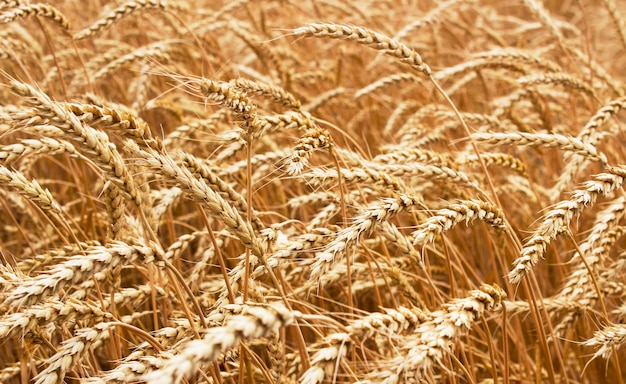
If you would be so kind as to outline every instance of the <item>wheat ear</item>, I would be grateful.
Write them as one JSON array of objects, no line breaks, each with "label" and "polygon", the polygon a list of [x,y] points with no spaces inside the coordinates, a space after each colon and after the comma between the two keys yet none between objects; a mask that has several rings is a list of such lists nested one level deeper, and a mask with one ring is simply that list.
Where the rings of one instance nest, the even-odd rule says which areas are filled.
[{"label": "wheat ear", "polygon": [[[626,105],[626,98],[622,97],[617,99],[612,100],[598,110],[589,120],[581,130],[577,138],[587,144],[592,145],[600,139],[598,130],[608,122],[612,117],[620,112]],[[579,156],[574,156],[569,158],[564,170],[559,176],[557,183],[553,186],[553,200],[556,200],[561,193],[571,186],[572,182],[586,158]]]},{"label": "wheat ear", "polygon": [[374,312],[361,319],[356,320],[346,327],[346,332],[334,333],[324,338],[323,344],[328,344],[329,346],[321,349],[315,353],[311,360],[311,366],[300,378],[301,384],[314,384],[323,383],[331,377],[334,367],[339,365],[339,360],[345,356],[349,347],[354,343],[364,343],[369,339],[375,337],[388,338],[399,337],[406,332],[412,331],[421,324],[432,319],[431,315],[414,308],[400,307],[396,309],[384,309],[384,312]]},{"label": "wheat ear", "polygon": [[470,331],[475,322],[479,321],[483,318],[486,311],[496,311],[501,308],[502,300],[506,297],[506,293],[498,286],[483,284],[480,289],[471,291],[467,297],[453,300],[452,302],[444,304],[443,309],[429,314],[433,318],[416,327],[415,332],[415,337],[408,340],[402,351],[402,356],[392,359],[391,363],[396,368],[390,371],[380,371],[372,375],[384,383],[392,383],[418,381],[424,377],[424,373],[436,366],[444,364],[445,357],[452,354],[456,340]]},{"label": "wheat ear", "polygon": [[151,248],[136,244],[128,244],[121,242],[112,242],[106,246],[92,246],[60,263],[56,265],[49,270],[33,278],[25,279],[20,286],[2,295],[5,297],[3,304],[10,307],[16,307],[31,305],[56,292],[69,284],[75,284],[86,280],[101,271],[114,269],[117,265],[127,265],[138,259],[145,263],[149,263],[155,259],[155,253]]},{"label": "wheat ear", "polygon": [[626,178],[626,170],[623,166],[607,168],[608,172],[597,175],[594,180],[583,183],[582,188],[576,190],[570,199],[559,203],[545,215],[539,227],[525,243],[520,256],[513,263],[513,268],[508,275],[509,281],[514,284],[519,282],[534,266],[545,253],[548,244],[556,237],[563,226],[568,226],[573,217],[577,217],[585,208],[594,204],[600,195],[606,196],[622,186]]},{"label": "wheat ear", "polygon": [[572,151],[591,160],[598,161],[604,165],[607,165],[607,159],[605,155],[597,150],[594,146],[574,137],[569,137],[554,133],[537,133],[515,132],[508,132],[506,133],[476,133],[472,134],[472,138],[478,142],[484,142],[492,144],[538,145],[538,146],[557,147],[563,150]]},{"label": "wheat ear", "polygon": [[470,200],[463,200],[456,204],[452,204],[445,208],[434,212],[433,216],[420,225],[417,230],[413,232],[414,244],[422,243],[427,244],[433,242],[436,237],[442,233],[449,230],[457,224],[463,221],[467,224],[476,219],[484,221],[497,228],[504,228],[504,220],[502,211],[496,206],[482,201]]},{"label": "wheat ear", "polygon": [[607,359],[617,346],[618,347],[626,341],[626,325],[622,324],[606,325],[604,328],[595,332],[593,337],[585,342],[584,345],[598,348],[594,354],[593,359],[600,357]]},{"label": "wheat ear", "polygon": [[78,330],[75,336],[65,341],[60,349],[56,354],[46,361],[47,367],[38,374],[35,378],[35,384],[54,384],[64,382],[64,378],[69,370],[76,364],[78,360],[95,342],[108,335],[108,329],[112,327],[115,323],[101,322],[91,327]]},{"label": "wheat ear", "polygon": [[422,200],[421,196],[404,194],[394,198],[388,198],[379,203],[371,205],[355,218],[353,223],[348,227],[340,231],[337,236],[326,248],[323,252],[316,254],[315,261],[312,265],[311,279],[316,279],[326,272],[333,264],[337,263],[351,245],[358,243],[360,238],[364,235],[370,234],[375,228],[376,223],[381,223],[414,206],[421,204]]},{"label": "wheat ear", "polygon": [[179,166],[173,159],[165,155],[152,151],[148,152],[137,148],[135,153],[139,156],[137,162],[174,181],[184,190],[191,199],[203,204],[209,211],[213,215],[220,218],[229,230],[240,239],[243,244],[250,249],[258,257],[262,257],[264,253],[264,248],[260,241],[258,240],[250,223],[244,219],[235,207],[216,192],[203,180],[196,178],[187,168]]},{"label": "wheat ear", "polygon": [[125,3],[113,10],[107,15],[90,26],[74,34],[74,39],[77,40],[83,39],[87,37],[93,36],[109,28],[118,21],[140,10],[153,8],[165,10],[168,4],[168,2],[164,0],[133,0]]},{"label": "wheat ear", "polygon": [[183,379],[192,375],[201,365],[215,361],[220,353],[237,346],[241,341],[252,340],[271,335],[282,327],[289,325],[294,321],[295,316],[281,304],[275,303],[263,306],[248,306],[245,313],[229,318],[223,327],[210,328],[205,334],[203,339],[191,341],[180,346],[180,354],[168,359],[162,358],[162,367],[138,378],[150,384],[167,384],[176,383]]},{"label": "wheat ear", "polygon": [[0,13],[0,23],[9,23],[19,18],[22,18],[30,16],[40,16],[48,18],[55,22],[66,34],[69,34],[70,26],[66,17],[57,9],[47,4],[38,3],[34,4],[16,4],[16,7]]},{"label": "wheat ear", "polygon": [[295,36],[314,37],[325,37],[338,39],[351,40],[361,44],[369,46],[399,59],[413,68],[423,73],[427,76],[431,76],[431,70],[429,66],[425,64],[419,54],[407,46],[393,39],[379,33],[357,26],[352,26],[328,23],[315,23],[307,26],[296,28],[293,32]]}]

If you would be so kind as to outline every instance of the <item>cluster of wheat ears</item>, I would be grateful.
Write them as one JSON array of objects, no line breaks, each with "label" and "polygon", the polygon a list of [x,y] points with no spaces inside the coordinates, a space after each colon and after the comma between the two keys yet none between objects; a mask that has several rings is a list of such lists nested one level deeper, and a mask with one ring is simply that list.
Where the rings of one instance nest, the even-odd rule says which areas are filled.
[{"label": "cluster of wheat ears", "polygon": [[16,0],[0,2],[0,383],[344,383],[624,383],[626,356],[619,346],[626,341],[626,253],[622,236],[626,233],[626,154],[621,109],[625,107],[626,1],[364,0],[165,1],[58,0],[51,4]]}]

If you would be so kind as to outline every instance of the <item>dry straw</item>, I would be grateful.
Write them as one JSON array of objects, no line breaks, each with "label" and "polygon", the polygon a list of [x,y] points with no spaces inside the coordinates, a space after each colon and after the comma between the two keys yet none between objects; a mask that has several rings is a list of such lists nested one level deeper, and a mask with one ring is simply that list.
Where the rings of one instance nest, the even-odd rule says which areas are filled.
[{"label": "dry straw", "polygon": [[489,3],[470,0],[381,2],[334,1],[290,2],[240,0],[229,2],[194,1],[192,9],[179,0],[123,0],[114,4],[95,1],[71,2],[0,1],[0,59],[2,66],[0,101],[0,381],[8,383],[273,383],[426,383],[623,382],[626,252],[622,249],[625,224],[623,119],[624,87],[624,23],[620,0],[593,2],[506,1]]}]

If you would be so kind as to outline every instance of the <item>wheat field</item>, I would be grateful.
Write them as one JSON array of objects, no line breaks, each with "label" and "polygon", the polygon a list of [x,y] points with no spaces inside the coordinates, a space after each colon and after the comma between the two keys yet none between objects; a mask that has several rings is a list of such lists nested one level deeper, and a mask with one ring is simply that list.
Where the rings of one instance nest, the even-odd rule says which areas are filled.
[{"label": "wheat field", "polygon": [[418,0],[260,0],[256,1],[106,0],[37,2],[0,0],[0,383],[306,383],[625,383],[626,301],[626,193],[626,137],[622,131],[626,101],[626,1],[622,0]]}]

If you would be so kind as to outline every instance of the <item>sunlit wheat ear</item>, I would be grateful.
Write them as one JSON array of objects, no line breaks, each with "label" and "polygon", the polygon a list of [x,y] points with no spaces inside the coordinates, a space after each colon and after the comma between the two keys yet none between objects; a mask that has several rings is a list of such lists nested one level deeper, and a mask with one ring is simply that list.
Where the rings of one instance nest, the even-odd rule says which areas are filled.
[{"label": "sunlit wheat ear", "polygon": [[616,199],[596,216],[596,220],[589,234],[584,242],[580,244],[579,249],[573,256],[571,260],[576,265],[561,289],[555,296],[564,300],[570,300],[586,307],[592,307],[597,298],[597,293],[594,288],[591,277],[589,276],[590,270],[597,270],[598,266],[605,262],[609,252],[624,232],[624,228],[617,225],[625,215],[626,205],[626,200],[623,196]]},{"label": "sunlit wheat ear", "polygon": [[[253,139],[258,139],[267,134],[282,131],[289,129],[293,129],[306,131],[310,130],[319,129],[312,116],[307,111],[289,111],[285,113],[272,115],[257,116],[252,122],[253,131],[247,130]],[[239,132],[239,137],[245,137],[245,132]]]},{"label": "sunlit wheat ear", "polygon": [[65,153],[76,156],[77,152],[74,145],[67,141],[44,137],[39,139],[24,139],[18,143],[6,145],[0,149],[0,160],[6,166],[10,166],[18,160],[22,160],[19,168],[26,173],[34,161],[42,155],[56,155]]},{"label": "sunlit wheat ear", "polygon": [[336,237],[326,248],[323,252],[316,254],[315,261],[312,265],[311,279],[317,279],[329,269],[334,264],[341,260],[347,249],[354,244],[357,244],[362,236],[371,234],[375,228],[376,224],[386,221],[398,214],[404,211],[422,203],[422,197],[415,195],[408,195],[404,194],[397,197],[384,199],[381,203],[374,204],[366,208],[363,213],[359,214],[349,226],[338,233]]},{"label": "sunlit wheat ear", "polygon": [[606,359],[609,357],[616,347],[620,347],[626,340],[626,325],[622,324],[607,325],[602,329],[595,332],[593,337],[584,343],[585,346],[596,347],[597,349],[592,358],[593,359],[600,357]]},{"label": "sunlit wheat ear", "polygon": [[361,89],[354,93],[354,98],[357,99],[361,98],[379,91],[384,91],[380,89],[383,88],[393,86],[403,86],[403,83],[409,83],[416,82],[420,79],[413,74],[403,73],[399,73],[382,78]]},{"label": "sunlit wheat ear", "polygon": [[79,320],[100,322],[106,318],[111,319],[112,315],[89,303],[70,298],[64,301],[61,301],[55,297],[42,303],[15,313],[5,315],[0,318],[0,337],[4,338],[19,335],[23,337],[31,335],[35,336],[39,327],[51,323],[61,323]]},{"label": "sunlit wheat ear", "polygon": [[101,322],[92,327],[84,328],[77,331],[75,336],[63,342],[61,349],[54,355],[46,361],[46,368],[35,377],[35,384],[50,384],[63,382],[66,375],[86,352],[87,353],[91,345],[98,340],[108,334],[107,331],[115,324],[106,322]]},{"label": "sunlit wheat ear", "polygon": [[230,231],[241,240],[243,245],[251,249],[252,253],[261,258],[264,253],[264,247],[258,239],[255,234],[251,224],[242,217],[238,210],[223,198],[205,182],[195,177],[187,168],[179,166],[173,159],[162,154],[153,151],[149,152],[138,149],[135,154],[138,156],[137,162],[142,165],[174,181],[190,198],[206,207],[211,214],[219,218]]},{"label": "sunlit wheat ear", "polygon": [[149,263],[155,260],[155,253],[151,248],[140,245],[113,242],[105,246],[95,246],[85,249],[84,251],[70,257],[66,260],[53,266],[49,270],[34,277],[23,281],[19,286],[3,294],[4,300],[2,304],[14,308],[34,304],[51,295],[68,285],[82,282],[102,271],[111,270],[120,265],[127,265],[136,260],[140,260],[145,263]]},{"label": "sunlit wheat ear", "polygon": [[241,341],[252,340],[271,335],[282,327],[289,325],[294,321],[294,314],[290,312],[281,304],[274,303],[264,306],[248,306],[243,314],[230,318],[224,326],[208,329],[202,340],[195,340],[181,345],[179,354],[170,358],[161,358],[163,366],[159,369],[140,377],[141,380],[151,384],[168,384],[177,382],[192,375],[203,365],[215,361],[220,353],[237,346]]},{"label": "sunlit wheat ear", "polygon": [[[626,213],[626,197],[621,196],[614,200],[606,207],[600,211],[598,213],[591,229],[584,242],[579,246],[581,254],[577,251],[572,258],[573,261],[579,261],[578,258],[587,256],[598,251],[602,251],[597,249],[599,245],[610,231],[619,227],[618,225]],[[609,237],[616,236],[615,234]]]},{"label": "sunlit wheat ear", "polygon": [[22,0],[2,0],[4,1],[0,1],[0,10],[6,8],[10,8],[17,7],[24,4],[28,3],[28,1]]},{"label": "sunlit wheat ear", "polygon": [[327,382],[332,376],[335,367],[339,366],[339,361],[345,357],[349,347],[365,343],[369,338],[389,338],[402,337],[405,333],[413,330],[421,324],[432,319],[431,315],[414,308],[400,307],[396,309],[386,309],[382,312],[374,312],[361,319],[356,320],[347,326],[346,332],[332,334],[325,337],[322,345],[329,345],[315,352],[311,360],[312,365],[300,378],[300,383],[314,384]]},{"label": "sunlit wheat ear", "polygon": [[475,141],[493,144],[522,145],[531,145],[551,147],[556,147],[563,150],[572,151],[591,160],[600,162],[604,165],[607,165],[607,159],[605,155],[597,150],[594,146],[575,138],[552,133],[536,133],[516,132],[498,133],[495,132],[491,133],[475,133],[471,135]]},{"label": "sunlit wheat ear", "polygon": [[99,67],[91,77],[91,82],[96,82],[101,80],[121,69],[126,67],[134,63],[150,60],[163,62],[167,62],[171,60],[171,54],[175,52],[178,48],[177,46],[182,43],[180,40],[161,40],[161,41],[143,46],[123,55],[119,56]]},{"label": "sunlit wheat ear", "polygon": [[[494,165],[514,170],[523,176],[526,176],[526,165],[519,159],[507,154],[501,153],[488,153],[482,152],[480,156],[486,166]],[[457,164],[465,166],[476,167],[480,166],[478,156],[474,155],[466,155],[457,160]]]},{"label": "sunlit wheat ear", "polygon": [[476,58],[497,58],[504,61],[514,63],[523,63],[529,65],[535,66],[541,69],[551,72],[562,72],[562,68],[557,63],[550,60],[546,59],[531,51],[511,48],[497,48],[495,49],[475,54]]},{"label": "sunlit wheat ear", "polygon": [[159,143],[152,135],[151,129],[145,121],[137,116],[135,116],[127,111],[113,108],[106,106],[100,106],[92,104],[69,103],[64,105],[69,110],[76,115],[82,121],[87,124],[99,126],[106,129],[114,130],[120,133],[124,136],[131,137],[141,146],[149,146],[155,149],[159,149]]},{"label": "sunlit wheat ear", "polygon": [[120,154],[110,142],[106,134],[82,123],[75,115],[64,108],[62,104],[52,101],[49,96],[24,83],[12,82],[12,89],[35,105],[40,114],[40,118],[49,119],[51,124],[63,130],[68,138],[78,142],[77,150],[95,162],[109,180],[125,193],[125,197],[132,201],[138,207],[142,207],[141,195],[134,182]]},{"label": "sunlit wheat ear", "polygon": [[448,303],[444,304],[443,309],[429,314],[432,319],[417,326],[413,337],[408,338],[407,343],[402,347],[401,356],[391,359],[392,368],[387,371],[381,371],[370,374],[374,380],[380,380],[385,383],[409,382],[413,380],[418,381],[423,378],[425,373],[439,364],[443,364],[446,357],[453,352],[456,340],[471,331],[474,324],[482,319],[487,311],[497,311],[501,309],[502,301],[506,297],[506,293],[496,285],[483,284],[479,290],[470,291],[468,297],[455,299]]},{"label": "sunlit wheat ear", "polygon": [[154,349],[148,342],[138,345],[136,350],[124,357],[113,369],[99,373],[99,377],[94,377],[82,378],[81,381],[86,384],[128,383],[135,382],[139,376],[149,371],[158,369],[161,361],[152,355],[155,353]]},{"label": "sunlit wheat ear", "polygon": [[62,216],[63,212],[61,206],[47,189],[45,189],[35,180],[28,180],[25,175],[19,172],[11,170],[4,166],[0,165],[0,184],[7,186],[14,189],[34,203],[44,211],[50,211]]},{"label": "sunlit wheat ear", "polygon": [[[581,262],[580,257],[576,258],[579,262],[564,284],[563,288],[555,295],[553,301],[558,304],[548,309],[550,313],[564,313],[555,327],[555,334],[560,335],[567,331],[578,318],[600,301],[603,308],[604,296],[610,296],[624,290],[619,282],[619,277],[624,270],[624,253],[620,254],[617,260],[611,263],[606,269],[602,267],[602,262],[606,262],[609,253],[616,243],[625,234],[626,230],[623,226],[616,226],[607,231],[590,252],[584,256],[585,260]],[[602,270],[597,277],[590,275],[590,267],[592,272]],[[596,288],[594,280],[599,284]]]},{"label": "sunlit wheat ear", "polygon": [[452,168],[455,163],[449,154],[417,148],[397,147],[389,151],[376,156],[372,160],[372,162],[386,164],[402,164],[419,163],[430,164]]},{"label": "sunlit wheat ear", "polygon": [[15,20],[31,16],[41,16],[50,19],[56,24],[67,34],[69,34],[70,26],[66,17],[57,9],[50,5],[41,3],[31,4],[18,4],[12,9],[3,10],[0,14],[0,24],[5,23],[9,23]]},{"label": "sunlit wheat ear", "polygon": [[316,23],[294,29],[293,33],[295,36],[331,38],[338,39],[351,40],[383,52],[398,59],[407,64],[416,70],[423,73],[427,76],[431,76],[431,70],[429,66],[424,63],[420,55],[407,46],[397,41],[379,33],[369,30],[363,27],[326,23]]},{"label": "sunlit wheat ear", "polygon": [[323,383],[325,378],[329,378],[332,377],[335,367],[338,366],[338,362],[344,357],[347,351],[346,343],[350,342],[348,334],[334,334],[325,338],[325,343],[330,343],[331,346],[319,349],[313,356],[311,360],[312,367],[305,372],[300,379],[300,383],[305,384],[312,384]]},{"label": "sunlit wheat ear", "polygon": [[[355,168],[342,168],[341,171],[342,182],[349,184],[370,184],[377,188],[403,193],[408,190],[405,183],[401,179],[389,175],[382,171],[369,169]],[[331,183],[335,183],[338,177],[338,173],[336,169],[330,169],[326,170],[317,168],[312,168],[310,172],[305,172],[300,177],[312,186],[323,186]]]},{"label": "sunlit wheat ear", "polygon": [[[589,120],[581,130],[577,138],[588,144],[593,145],[600,140],[599,131],[610,119],[626,107],[626,98],[622,97],[617,99],[612,100],[604,106],[599,109]],[[552,201],[556,200],[560,194],[570,188],[577,174],[582,166],[586,162],[586,157],[578,156],[566,157],[567,162],[564,171],[560,174],[557,183],[553,186]]]},{"label": "sunlit wheat ear", "polygon": [[203,78],[198,85],[201,93],[209,99],[231,110],[236,116],[239,121],[238,124],[244,130],[240,134],[241,140],[236,142],[240,144],[252,139],[260,131],[264,130],[262,123],[257,119],[257,108],[256,104],[252,103],[245,93],[236,89],[232,84]]},{"label": "sunlit wheat ear", "polygon": [[229,109],[244,121],[255,116],[257,112],[257,108],[255,104],[251,102],[245,93],[237,89],[234,84],[208,79],[201,79],[198,84],[199,88],[203,95],[207,97],[211,100]]},{"label": "sunlit wheat ear", "polygon": [[561,73],[561,74],[532,75],[518,79],[518,83],[525,87],[543,84],[555,84],[581,92],[597,100],[596,94],[592,88],[584,83],[583,81],[570,75]]},{"label": "sunlit wheat ear", "polygon": [[[242,216],[246,215],[248,205],[244,197],[239,193],[230,185],[220,178],[205,164],[201,160],[190,154],[181,151],[172,155],[173,158],[181,159],[182,165],[186,168],[193,174],[201,178],[212,188],[230,202],[237,208]],[[255,229],[260,230],[265,227],[254,210],[252,210],[250,220]]]},{"label": "sunlit wheat ear", "polygon": [[249,94],[258,95],[271,99],[272,101],[297,110],[301,108],[301,102],[293,95],[284,89],[276,85],[240,78],[230,82],[238,89]]},{"label": "sunlit wheat ear", "polygon": [[332,138],[327,130],[319,128],[314,128],[309,130],[300,138],[288,160],[287,173],[291,175],[300,174],[306,166],[308,162],[308,159],[314,151],[324,149],[331,149],[333,145]]},{"label": "sunlit wheat ear", "polygon": [[417,230],[413,232],[414,244],[427,244],[433,242],[436,237],[442,233],[449,230],[455,225],[464,221],[468,224],[472,221],[476,219],[484,221],[497,228],[504,228],[504,219],[502,211],[496,206],[486,202],[474,200],[466,200],[449,206],[443,209],[435,211],[432,216],[419,226]]},{"label": "sunlit wheat ear", "polygon": [[86,247],[97,245],[103,245],[97,241],[89,241],[87,242],[81,242],[55,249],[50,249],[45,253],[37,255],[28,255],[29,257],[22,260],[16,265],[17,270],[27,273],[39,270],[43,267],[50,265],[70,255],[76,254]]},{"label": "sunlit wheat ear", "polygon": [[470,61],[463,62],[459,64],[441,70],[433,74],[433,78],[441,82],[448,80],[457,79],[461,80],[465,78],[465,76],[473,72],[488,69],[500,69],[510,71],[519,74],[526,74],[526,69],[519,63],[509,62],[496,57],[489,58],[476,58]]},{"label": "sunlit wheat ear", "polygon": [[109,28],[118,21],[132,14],[141,10],[153,8],[164,10],[169,6],[168,1],[164,0],[134,0],[125,3],[112,11],[107,15],[88,27],[74,34],[74,39],[78,40],[95,35]]},{"label": "sunlit wheat ear", "polygon": [[573,192],[572,197],[557,204],[545,215],[539,227],[525,243],[520,256],[513,263],[513,268],[508,275],[509,281],[514,284],[519,282],[536,264],[545,254],[547,246],[558,234],[562,226],[568,227],[573,218],[579,216],[584,209],[594,204],[599,196],[606,196],[622,186],[626,177],[626,169],[620,167],[608,167],[607,172],[595,176],[593,180],[583,183],[581,188]]}]

